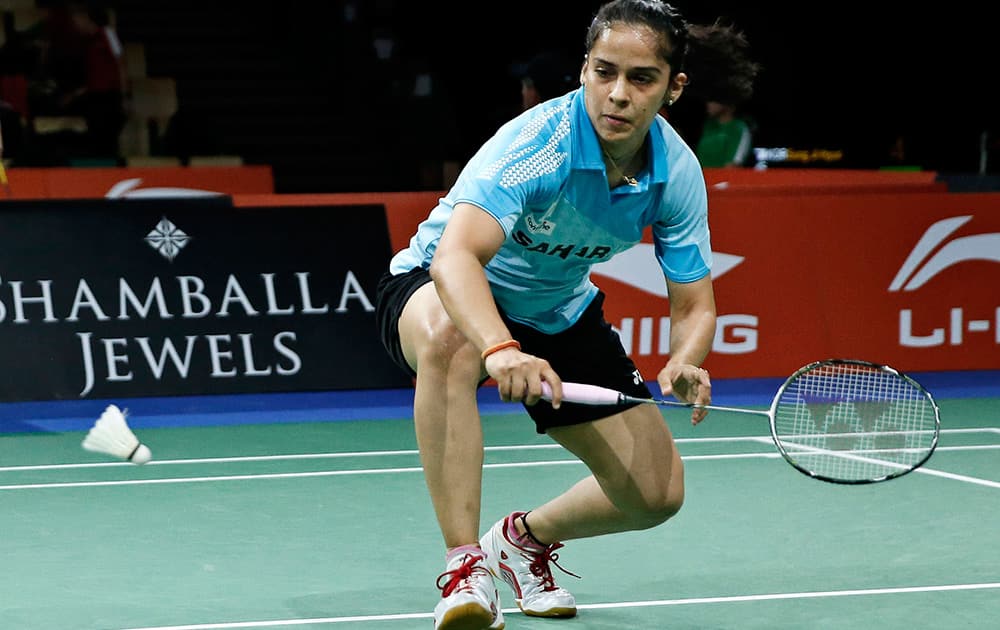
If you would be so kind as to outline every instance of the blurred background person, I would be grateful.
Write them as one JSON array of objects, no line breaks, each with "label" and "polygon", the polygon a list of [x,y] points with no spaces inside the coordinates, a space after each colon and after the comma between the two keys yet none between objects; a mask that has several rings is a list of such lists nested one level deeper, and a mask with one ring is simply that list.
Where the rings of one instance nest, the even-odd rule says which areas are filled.
[{"label": "blurred background person", "polygon": [[559,51],[546,51],[536,55],[523,65],[515,66],[514,73],[520,79],[522,103],[522,109],[526,110],[544,101],[564,94],[579,86],[579,77],[582,62],[574,61]]},{"label": "blurred background person", "polygon": [[76,85],[67,85],[62,97],[64,112],[83,116],[87,123],[86,143],[82,153],[86,157],[98,157],[117,158],[119,153],[119,136],[126,121],[125,97],[126,83],[122,45],[110,21],[110,16],[107,8],[72,2],[70,6],[70,18],[83,44],[80,76]]},{"label": "blurred background person", "polygon": [[47,132],[45,140],[37,148],[50,164],[57,164],[72,158],[98,158],[116,160],[119,156],[119,136],[127,120],[126,102],[127,81],[123,57],[123,46],[111,21],[111,11],[103,5],[84,2],[52,2],[32,37],[39,50],[38,69],[30,81],[29,102],[32,117],[80,118],[85,122],[85,129],[67,128],[58,133]]},{"label": "blurred background person", "polygon": [[751,155],[753,135],[751,125],[742,117],[738,115],[736,104],[710,100],[706,102],[706,116],[696,148],[696,154],[703,168],[721,168],[746,166]]}]

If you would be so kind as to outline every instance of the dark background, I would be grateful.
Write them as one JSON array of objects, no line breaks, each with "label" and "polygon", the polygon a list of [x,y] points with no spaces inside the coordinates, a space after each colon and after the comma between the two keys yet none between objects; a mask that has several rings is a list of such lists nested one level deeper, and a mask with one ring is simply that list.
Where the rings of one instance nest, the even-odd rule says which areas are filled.
[{"label": "dark background", "polygon": [[[212,149],[244,155],[248,162],[273,164],[278,192],[323,192],[420,189],[413,173],[422,159],[453,159],[463,163],[500,123],[519,111],[520,85],[509,69],[541,50],[561,49],[582,60],[585,31],[600,2],[555,2],[512,0],[501,3],[421,3],[386,0],[358,0],[354,22],[344,21],[344,3],[292,0],[260,6],[232,2],[208,3],[185,0],[118,0],[119,27],[121,39],[146,41],[150,73],[177,76],[183,114],[201,140],[212,139]],[[755,58],[763,67],[754,97],[743,111],[757,123],[756,146],[843,151],[844,159],[834,167],[875,168],[897,164],[887,156],[897,136],[906,138],[906,164],[943,173],[978,173],[983,135],[992,157],[997,156],[997,111],[994,93],[999,55],[994,24],[983,3],[955,2],[922,8],[912,3],[870,1],[833,3],[737,2],[677,2],[690,21],[703,23],[722,18],[746,32]],[[682,97],[670,119],[693,144],[702,124],[703,104]],[[435,76],[434,100],[411,99],[408,81],[423,68]],[[373,36],[388,32],[397,42],[395,62],[379,64],[370,53]],[[986,171],[996,173],[998,159],[990,159]]]},{"label": "dark background", "polygon": [[[878,166],[897,132],[912,139],[913,159],[929,169],[966,172],[978,169],[980,134],[997,128],[997,107],[992,94],[1000,58],[996,29],[989,17],[969,3],[945,3],[919,10],[916,4],[874,1],[865,3],[677,2],[690,21],[706,23],[721,17],[743,29],[752,45],[753,55],[763,66],[755,97],[745,110],[759,123],[758,146],[845,149],[852,164],[865,167]],[[506,94],[519,89],[503,78],[505,63],[530,56],[535,48],[558,46],[582,57],[584,33],[599,2],[507,2],[495,5],[504,15],[490,28],[469,25],[470,16],[452,13],[434,14],[407,7],[406,28],[419,39],[430,33],[443,38],[432,44],[435,59],[454,87],[470,90],[466,115],[491,99],[506,101],[503,90],[495,90],[497,81],[506,86]],[[680,126],[688,126],[701,115],[700,104],[681,100],[673,118]],[[468,63],[448,63],[458,50]]]}]

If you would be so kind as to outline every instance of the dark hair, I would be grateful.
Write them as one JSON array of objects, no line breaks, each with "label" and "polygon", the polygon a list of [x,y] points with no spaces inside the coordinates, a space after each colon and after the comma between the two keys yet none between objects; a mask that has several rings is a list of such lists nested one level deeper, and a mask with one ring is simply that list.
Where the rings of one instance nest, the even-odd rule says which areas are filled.
[{"label": "dark hair", "polygon": [[689,81],[685,90],[697,98],[732,104],[739,104],[749,99],[753,92],[753,83],[761,67],[749,57],[749,44],[744,34],[733,26],[723,24],[719,21],[709,25],[688,24],[676,8],[661,0],[613,0],[601,6],[588,29],[585,42],[586,51],[590,51],[603,31],[614,23],[637,24],[644,25],[663,36],[659,54],[670,64],[672,76],[683,71],[688,75]]}]

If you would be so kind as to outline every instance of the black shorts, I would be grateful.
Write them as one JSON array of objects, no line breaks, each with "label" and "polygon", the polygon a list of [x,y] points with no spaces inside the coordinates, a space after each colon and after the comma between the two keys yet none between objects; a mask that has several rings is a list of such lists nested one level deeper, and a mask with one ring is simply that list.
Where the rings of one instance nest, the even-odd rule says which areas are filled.
[{"label": "black shorts", "polygon": [[415,291],[425,284],[432,281],[428,270],[418,267],[397,276],[386,271],[381,277],[376,288],[376,320],[381,340],[391,359],[413,378],[417,375],[408,364],[401,346],[398,328],[398,323],[404,308]]},{"label": "black shorts", "polygon": [[[608,387],[636,397],[651,398],[651,394],[634,363],[626,354],[618,334],[605,319],[603,311],[604,293],[600,291],[577,322],[565,331],[549,334],[512,320],[500,308],[500,314],[514,338],[519,341],[524,352],[546,359],[563,381],[584,383]],[[401,348],[397,324],[404,306],[417,289],[431,280],[428,270],[418,268],[396,276],[385,273],[378,284],[376,303],[376,318],[382,341],[392,359],[411,376],[417,376],[406,362]],[[524,408],[535,422],[537,433],[544,433],[548,428],[580,424],[606,417],[635,405],[591,406],[564,402],[557,411],[546,400]]]}]

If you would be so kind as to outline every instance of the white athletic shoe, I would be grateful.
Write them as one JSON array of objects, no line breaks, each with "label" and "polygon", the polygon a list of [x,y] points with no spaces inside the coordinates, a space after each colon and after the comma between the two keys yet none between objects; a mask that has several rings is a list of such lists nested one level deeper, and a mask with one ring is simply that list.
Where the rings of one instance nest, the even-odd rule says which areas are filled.
[{"label": "white athletic shoe", "polygon": [[523,513],[515,512],[494,525],[480,540],[480,545],[486,553],[486,564],[494,576],[506,582],[513,590],[517,604],[525,615],[543,617],[574,617],[577,611],[575,600],[572,594],[555,584],[549,562],[558,566],[556,550],[562,547],[561,543],[553,543],[540,552],[522,546],[511,540],[507,533],[509,520],[520,517]]},{"label": "white athletic shoe", "polygon": [[445,572],[439,576],[437,583],[442,592],[442,598],[434,610],[434,630],[503,630],[505,626],[497,589],[492,575],[485,565],[485,557],[480,554],[468,553],[454,557],[448,564]]}]

